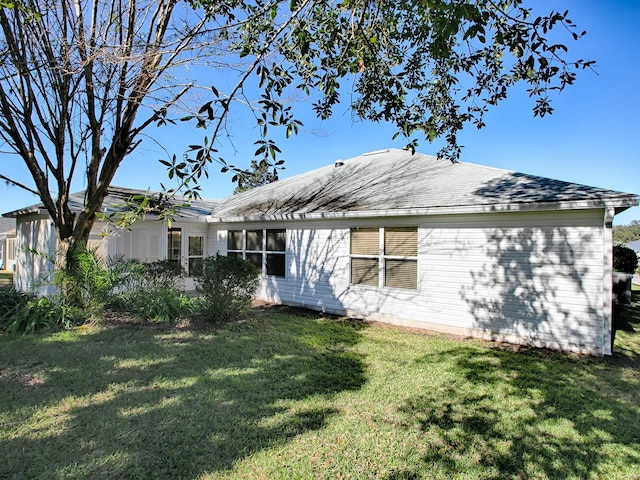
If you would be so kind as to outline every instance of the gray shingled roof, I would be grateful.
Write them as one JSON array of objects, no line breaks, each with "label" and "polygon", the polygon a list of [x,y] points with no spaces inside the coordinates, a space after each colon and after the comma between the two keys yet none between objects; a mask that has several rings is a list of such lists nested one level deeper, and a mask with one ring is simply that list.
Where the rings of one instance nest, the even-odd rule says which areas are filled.
[{"label": "gray shingled roof", "polygon": [[[639,203],[637,195],[461,162],[456,164],[430,156],[397,149],[391,149],[363,155],[299,175],[242,193],[219,201],[207,200],[192,201],[189,206],[179,210],[177,218],[197,219],[226,220],[276,218],[310,218],[331,216],[411,214],[516,210],[530,208],[598,208],[607,205],[615,208],[617,213]],[[156,193],[146,191],[112,186],[101,211],[118,211],[134,195]],[[40,211],[44,205],[39,204],[5,214],[6,218]],[[83,206],[84,191],[70,196],[70,207],[78,212]],[[185,199],[179,196],[173,203],[184,203]]]},{"label": "gray shingled roof", "polygon": [[1,218],[0,216],[0,234],[4,234],[10,231],[15,230],[16,226],[16,221],[15,219],[7,218]]},{"label": "gray shingled roof", "polygon": [[343,215],[393,213],[405,213],[469,208],[475,211],[481,208],[488,212],[498,206],[510,206],[516,209],[533,204],[554,204],[583,202],[581,208],[601,206],[606,202],[620,211],[639,203],[636,195],[461,162],[456,164],[430,156],[397,149],[391,149],[362,155],[342,162],[341,166],[330,165],[222,200],[213,213],[213,218],[224,219],[279,217],[292,218]]},{"label": "gray shingled roof", "polygon": [[[113,186],[108,189],[108,194],[102,205],[101,212],[115,212],[124,210],[127,202],[137,195],[154,196],[157,192]],[[179,208],[175,218],[186,219],[204,219],[213,210],[217,203],[215,200],[195,200],[189,201],[185,198],[180,196],[174,196],[169,203],[172,205],[180,205],[186,203],[190,204],[188,206]],[[69,195],[69,206],[72,211],[78,212],[83,208],[85,191],[82,191]],[[44,209],[44,205],[40,203],[25,208],[6,213],[2,216],[9,217],[16,217],[20,215],[37,212]]]}]

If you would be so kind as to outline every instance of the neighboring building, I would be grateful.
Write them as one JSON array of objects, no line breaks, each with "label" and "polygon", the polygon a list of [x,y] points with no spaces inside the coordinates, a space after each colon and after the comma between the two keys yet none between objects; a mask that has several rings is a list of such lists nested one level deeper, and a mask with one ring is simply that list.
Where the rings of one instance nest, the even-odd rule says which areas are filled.
[{"label": "neighboring building", "polygon": [[640,254],[640,240],[635,240],[637,241],[629,242],[626,246],[629,248],[635,251],[637,253],[635,254]]},{"label": "neighboring building", "polygon": [[[187,269],[203,255],[223,254],[243,256],[261,268],[262,282],[256,296],[265,300],[427,329],[559,349],[610,355],[612,338],[612,216],[638,203],[638,196],[465,163],[456,163],[398,150],[384,150],[347,160],[213,203],[192,205],[172,227],[148,220],[137,222],[130,231],[106,238],[105,253],[148,260],[178,256]],[[55,245],[46,214],[33,207],[5,214],[18,218],[18,244],[39,244],[44,250]],[[25,289],[37,274],[33,258],[19,259],[16,274]],[[122,197],[127,190],[112,189]]]},{"label": "neighboring building", "polygon": [[[187,207],[179,208],[169,229],[166,222],[159,222],[154,214],[146,214],[144,218],[125,228],[117,229],[105,222],[96,222],[92,231],[88,247],[98,249],[98,253],[104,258],[138,259],[144,262],[150,262],[161,259],[169,259],[181,263],[189,273],[195,258],[202,258],[205,254],[204,248],[207,229],[206,218],[217,202],[202,200],[193,202]],[[50,290],[48,283],[54,266],[51,260],[57,250],[57,241],[54,227],[42,203],[28,207],[3,214],[6,217],[15,218],[17,222],[16,241],[20,247],[17,255],[14,278],[14,287],[19,290],[35,289],[39,294],[47,294]],[[111,187],[103,204],[102,212],[106,215],[122,211],[133,198],[140,196],[153,196],[154,192],[118,187]],[[70,195],[69,205],[72,211],[81,211],[85,192]],[[171,202],[175,205],[182,205],[187,201],[179,196]],[[194,289],[193,279],[187,281],[186,288]]]},{"label": "neighboring building", "polygon": [[13,270],[15,266],[16,251],[15,238],[15,229],[16,223],[15,219],[7,218],[0,218],[0,270]]}]

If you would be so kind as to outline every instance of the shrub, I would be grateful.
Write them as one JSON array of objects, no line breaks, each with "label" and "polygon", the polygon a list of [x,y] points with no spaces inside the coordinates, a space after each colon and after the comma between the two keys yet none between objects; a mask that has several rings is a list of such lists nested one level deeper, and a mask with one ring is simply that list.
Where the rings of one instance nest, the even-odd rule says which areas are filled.
[{"label": "shrub", "polygon": [[113,274],[113,294],[109,303],[109,307],[122,311],[133,313],[142,320],[164,323],[170,323],[191,314],[194,309],[194,301],[179,290],[178,286],[184,276],[184,271],[179,264],[165,260],[158,261],[146,264],[133,260],[113,262],[110,267]]},{"label": "shrub", "polygon": [[228,321],[236,319],[249,307],[259,282],[259,273],[253,264],[241,258],[233,256],[228,257],[218,254],[214,256],[205,258],[202,263],[202,271],[196,278],[197,291],[201,296],[198,310],[207,318],[213,321]]},{"label": "shrub", "polygon": [[613,270],[615,271],[627,273],[631,274],[635,273],[637,267],[638,259],[635,251],[627,247],[620,245],[613,246]]},{"label": "shrub", "polygon": [[176,289],[159,286],[154,286],[139,290],[134,292],[128,296],[132,312],[136,314],[141,320],[162,323],[171,323],[179,319],[190,315],[194,309],[194,303],[193,299]]},{"label": "shrub", "polygon": [[186,273],[181,264],[177,262],[168,260],[159,260],[151,263],[144,264],[147,278],[154,284],[168,287],[177,288],[184,277]]},{"label": "shrub", "polygon": [[60,297],[38,297],[30,293],[18,292],[12,289],[0,289],[0,330],[10,334],[31,334],[37,331],[61,328],[67,328],[85,321],[87,316],[83,310],[66,302]]},{"label": "shrub", "polygon": [[87,317],[99,315],[104,309],[112,290],[112,277],[105,261],[97,255],[97,247],[93,249],[87,249],[85,245],[81,244],[74,247],[67,255],[68,262],[64,269],[55,270],[52,284],[60,289],[61,301],[66,304],[77,307],[87,312]]}]

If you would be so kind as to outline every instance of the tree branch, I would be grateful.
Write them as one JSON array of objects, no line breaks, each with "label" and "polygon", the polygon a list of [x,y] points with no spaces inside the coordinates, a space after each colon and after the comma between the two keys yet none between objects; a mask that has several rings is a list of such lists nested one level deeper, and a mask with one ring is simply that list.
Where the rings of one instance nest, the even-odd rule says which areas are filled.
[{"label": "tree branch", "polygon": [[19,182],[15,180],[9,178],[4,175],[0,174],[0,179],[1,179],[10,184],[20,188],[29,192],[37,196],[39,196],[39,195],[38,191],[34,190]]}]

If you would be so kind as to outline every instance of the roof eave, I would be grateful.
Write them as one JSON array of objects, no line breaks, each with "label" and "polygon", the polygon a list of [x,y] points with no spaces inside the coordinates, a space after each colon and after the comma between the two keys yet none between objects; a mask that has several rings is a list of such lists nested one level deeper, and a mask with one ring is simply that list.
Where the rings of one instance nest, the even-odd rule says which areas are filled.
[{"label": "roof eave", "polygon": [[622,208],[623,210],[638,205],[638,197],[631,198],[625,197],[614,201],[598,199],[594,200],[565,201],[557,202],[516,203],[479,204],[452,206],[442,206],[396,209],[369,210],[361,211],[321,212],[279,214],[218,217],[211,215],[206,218],[208,223],[232,223],[276,221],[337,219],[403,216],[452,215],[488,213],[505,213],[528,212],[556,210],[577,210],[596,209],[611,205],[617,209]]},{"label": "roof eave", "polygon": [[8,212],[2,214],[2,217],[9,218],[16,218],[19,216],[33,214],[37,214],[48,213],[44,207],[34,206],[16,210]]}]

